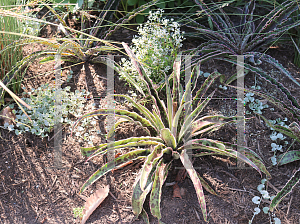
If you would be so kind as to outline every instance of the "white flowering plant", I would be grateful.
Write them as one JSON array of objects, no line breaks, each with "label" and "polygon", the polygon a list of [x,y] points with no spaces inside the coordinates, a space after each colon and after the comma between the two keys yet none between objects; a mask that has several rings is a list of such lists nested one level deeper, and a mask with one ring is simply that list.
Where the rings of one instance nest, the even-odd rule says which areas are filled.
[{"label": "white flowering plant", "polygon": [[[180,25],[172,19],[163,18],[162,15],[164,11],[161,9],[152,13],[150,10],[147,22],[139,26],[138,31],[139,36],[135,36],[132,40],[132,44],[131,48],[135,55],[137,60],[143,65],[146,73],[151,80],[156,84],[160,83],[168,73],[170,73],[174,62],[184,39],[183,34],[180,30]],[[143,87],[140,76],[130,60],[123,58],[121,60],[121,66],[120,77],[126,80],[128,75]]]}]

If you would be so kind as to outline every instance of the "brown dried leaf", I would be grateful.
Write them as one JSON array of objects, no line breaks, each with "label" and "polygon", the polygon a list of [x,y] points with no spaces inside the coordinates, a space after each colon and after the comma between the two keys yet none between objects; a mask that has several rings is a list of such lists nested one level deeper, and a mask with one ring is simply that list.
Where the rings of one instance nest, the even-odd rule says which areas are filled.
[{"label": "brown dried leaf", "polygon": [[173,198],[181,198],[182,200],[181,191],[180,193],[180,188],[177,183],[173,186]]},{"label": "brown dried leaf", "polygon": [[7,107],[3,109],[0,114],[0,120],[1,118],[3,122],[3,126],[6,122],[7,123],[10,125],[14,124],[14,121],[16,118],[15,114],[13,113],[11,108],[9,107]]},{"label": "brown dried leaf", "polygon": [[87,199],[84,206],[84,210],[82,219],[81,224],[84,224],[93,212],[103,201],[108,195],[109,191],[109,185],[108,185],[103,188],[98,189],[98,190]]}]

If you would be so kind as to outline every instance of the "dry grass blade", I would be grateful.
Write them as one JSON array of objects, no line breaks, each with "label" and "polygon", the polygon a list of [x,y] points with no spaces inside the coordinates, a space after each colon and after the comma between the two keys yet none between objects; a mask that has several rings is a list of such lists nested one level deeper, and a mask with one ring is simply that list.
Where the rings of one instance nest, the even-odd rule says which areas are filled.
[{"label": "dry grass blade", "polygon": [[98,189],[98,190],[87,199],[84,206],[84,213],[82,219],[81,224],[84,224],[93,212],[103,201],[108,195],[109,191],[109,185],[108,185],[103,188]]}]

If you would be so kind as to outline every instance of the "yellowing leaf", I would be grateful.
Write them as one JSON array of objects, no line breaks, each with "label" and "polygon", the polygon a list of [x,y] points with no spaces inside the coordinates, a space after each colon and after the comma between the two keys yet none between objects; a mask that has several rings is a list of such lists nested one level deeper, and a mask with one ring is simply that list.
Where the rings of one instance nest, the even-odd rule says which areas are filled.
[{"label": "yellowing leaf", "polygon": [[84,206],[84,213],[82,219],[81,224],[84,224],[93,212],[103,201],[108,195],[109,191],[109,185],[108,185],[103,188],[98,189],[98,190],[87,199]]}]

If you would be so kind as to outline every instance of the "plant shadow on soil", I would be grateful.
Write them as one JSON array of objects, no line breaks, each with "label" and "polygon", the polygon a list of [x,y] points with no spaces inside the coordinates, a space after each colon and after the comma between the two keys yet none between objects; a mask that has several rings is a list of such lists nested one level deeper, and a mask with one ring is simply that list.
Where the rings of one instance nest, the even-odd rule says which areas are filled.
[{"label": "plant shadow on soil", "polygon": [[[80,188],[90,175],[103,165],[103,158],[94,159],[86,163],[80,152],[82,144],[69,135],[65,135],[62,146],[62,159],[63,169],[53,169],[53,139],[42,139],[30,134],[17,136],[10,132],[1,129],[0,150],[0,176],[1,180],[0,189],[0,217],[1,223],[9,224],[16,223],[79,223],[79,218],[75,219],[73,215],[73,208],[84,206],[84,200],[78,193]],[[209,216],[209,223],[222,224],[226,223],[237,224],[246,224],[252,218],[253,210],[256,206],[252,202],[252,197],[260,194],[256,189],[261,179],[259,173],[252,169],[235,169],[236,161],[228,158],[206,157],[196,159],[194,165],[199,173],[208,181],[219,196],[211,195],[205,191],[205,195]],[[85,191],[83,195],[88,196],[99,187],[109,184],[111,193],[90,217],[87,223],[144,223],[140,220],[136,220],[131,209],[131,202],[132,186],[142,164],[140,160],[112,173],[107,174]],[[201,210],[191,181],[188,177],[178,184],[183,198],[173,198],[173,188],[169,186],[163,186],[163,191],[161,205],[162,221],[167,224],[192,223],[204,223]],[[281,189],[294,172],[300,167],[300,162],[295,162],[291,164],[279,167],[271,167],[270,159],[272,155],[271,150],[270,130],[255,117],[246,123],[246,145],[258,153],[266,163],[272,176],[271,182],[274,187],[268,189],[273,196],[276,190]],[[80,65],[73,67],[73,77],[68,85],[74,89],[87,89],[95,99],[88,100],[87,105],[95,104],[105,107],[106,83],[106,66],[85,64],[85,69]],[[283,223],[300,223],[300,202],[296,199],[300,197],[300,187],[298,184],[289,196],[282,201],[274,213],[280,218]],[[45,72],[52,71],[54,65],[50,63],[42,65],[36,62],[30,65],[23,84],[27,89],[54,82],[54,74]],[[225,92],[218,91],[216,95],[221,100],[213,101],[207,107],[206,114],[212,111],[225,113],[236,108],[234,101],[224,101],[222,97],[235,97],[236,92],[232,89]],[[283,55],[280,49],[269,52],[296,76],[300,77],[299,69],[292,64],[292,55],[286,50]],[[211,61],[202,65],[201,69],[206,72],[220,71],[228,77],[234,72],[234,68],[228,64],[215,61]],[[143,136],[142,129],[130,124],[120,126],[116,131],[116,139],[132,136]],[[234,142],[236,135],[235,125],[217,131],[212,137],[223,141]],[[173,182],[182,165],[176,161],[170,170],[166,183]],[[116,77],[115,86],[117,93],[127,93],[129,88]],[[268,119],[285,116],[279,109],[272,112],[267,109],[265,114]],[[261,213],[254,218],[253,223],[269,223],[269,216]],[[249,87],[253,85],[254,75],[250,75],[245,78],[245,84]],[[98,123],[100,130],[104,131],[105,118],[101,117]],[[296,88],[290,90],[300,102],[300,94]],[[117,103],[116,108],[128,108],[124,103]],[[100,136],[95,140],[98,144],[104,140],[104,136]],[[156,219],[150,215],[151,223],[157,223]],[[63,81],[68,76],[65,70],[62,76]],[[115,36],[124,36],[121,29]],[[145,207],[149,214],[148,200],[146,200]],[[289,79],[282,82],[290,86]],[[266,89],[273,87],[262,83]],[[192,46],[192,40],[185,43]],[[31,45],[25,52],[31,51]],[[270,205],[265,201],[264,206]],[[124,153],[127,149],[120,151]]]}]

